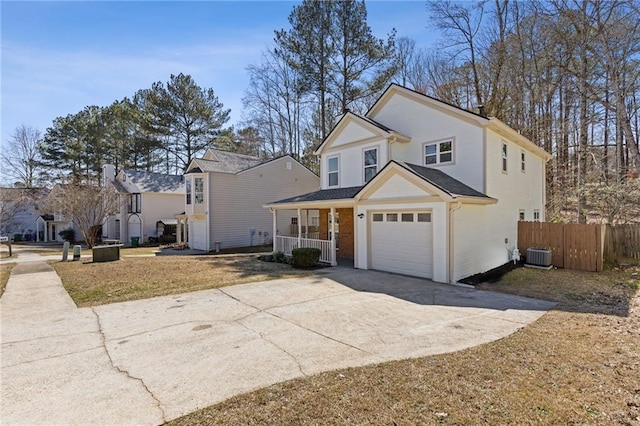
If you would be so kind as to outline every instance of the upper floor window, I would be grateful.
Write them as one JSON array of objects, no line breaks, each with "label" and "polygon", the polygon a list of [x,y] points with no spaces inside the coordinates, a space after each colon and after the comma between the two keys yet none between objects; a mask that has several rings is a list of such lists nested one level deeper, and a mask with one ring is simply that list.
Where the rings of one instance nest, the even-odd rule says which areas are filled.
[{"label": "upper floor window", "polygon": [[334,186],[338,186],[339,180],[339,158],[336,156],[328,159],[328,187]]},{"label": "upper floor window", "polygon": [[139,193],[134,193],[129,195],[128,212],[129,213],[140,213],[141,211],[141,194]]},{"label": "upper floor window", "polygon": [[520,160],[521,166],[521,172],[524,173],[525,173],[526,169],[526,159],[525,152],[523,151],[521,151],[521,162]]},{"label": "upper floor window", "polygon": [[195,177],[197,178],[194,178],[194,198],[195,204],[202,204],[204,201],[204,191],[203,178],[199,177]]},{"label": "upper floor window", "polygon": [[519,221],[524,221],[525,219],[525,210],[521,210],[523,209],[519,210]]},{"label": "upper floor window", "polygon": [[507,172],[507,143],[503,141],[502,145],[501,156],[502,172],[505,173]]},{"label": "upper floor window", "polygon": [[425,157],[424,162],[425,165],[448,163],[453,161],[453,140],[448,140],[446,141],[426,144],[424,147],[424,153]]},{"label": "upper floor window", "polygon": [[191,179],[187,178],[185,182],[186,194],[186,203],[187,205],[191,205]]},{"label": "upper floor window", "polygon": [[533,220],[536,221],[540,221],[540,211],[538,210],[534,210],[533,213]]},{"label": "upper floor window", "polygon": [[366,183],[374,177],[377,172],[378,164],[378,160],[377,155],[378,151],[376,147],[372,149],[368,149],[364,151],[364,182]]}]

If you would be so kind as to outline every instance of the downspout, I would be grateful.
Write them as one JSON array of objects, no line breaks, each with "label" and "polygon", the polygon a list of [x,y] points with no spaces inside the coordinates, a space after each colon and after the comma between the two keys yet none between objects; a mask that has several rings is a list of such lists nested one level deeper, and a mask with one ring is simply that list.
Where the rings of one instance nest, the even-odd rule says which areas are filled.
[{"label": "downspout", "polygon": [[450,284],[455,284],[453,277],[453,258],[454,252],[453,229],[453,224],[454,212],[459,209],[460,209],[462,205],[462,201],[458,201],[454,203],[449,203],[448,233],[448,246],[449,250],[447,262],[448,264],[448,280]]},{"label": "downspout", "polygon": [[397,140],[398,139],[394,136],[393,136],[388,139],[389,140],[387,152],[387,163],[391,161],[393,159],[392,156],[392,144],[396,142]]}]

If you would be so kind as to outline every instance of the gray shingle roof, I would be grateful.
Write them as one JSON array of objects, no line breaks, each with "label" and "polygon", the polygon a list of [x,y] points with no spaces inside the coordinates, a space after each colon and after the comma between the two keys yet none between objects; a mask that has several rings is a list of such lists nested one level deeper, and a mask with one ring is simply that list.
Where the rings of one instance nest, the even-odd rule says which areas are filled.
[{"label": "gray shingle roof", "polygon": [[229,152],[220,150],[210,149],[207,153],[211,154],[212,159],[205,159],[201,158],[192,160],[200,171],[196,171],[194,166],[186,172],[210,172],[233,173],[238,173],[262,163],[262,161],[257,157]]},{"label": "gray shingle roof", "polygon": [[170,193],[184,193],[184,183],[181,175],[170,175],[166,174],[145,172],[132,170],[124,170],[123,172],[126,174],[127,178],[139,188],[141,192]]},{"label": "gray shingle roof", "polygon": [[444,191],[452,195],[478,197],[491,198],[486,195],[470,187],[445,173],[440,170],[408,163],[402,163],[404,165],[426,181],[434,185]]},{"label": "gray shingle roof", "polygon": [[363,186],[358,186],[354,187],[340,188],[321,190],[285,199],[274,202],[271,204],[290,203],[331,200],[346,199],[353,198],[360,190]]}]

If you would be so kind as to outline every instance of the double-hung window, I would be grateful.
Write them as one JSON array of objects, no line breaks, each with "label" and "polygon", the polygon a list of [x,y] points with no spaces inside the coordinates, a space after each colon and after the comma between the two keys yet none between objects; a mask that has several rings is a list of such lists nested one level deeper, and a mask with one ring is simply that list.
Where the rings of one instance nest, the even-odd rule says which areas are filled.
[{"label": "double-hung window", "polygon": [[194,198],[195,204],[202,204],[204,201],[204,184],[203,186],[204,179],[200,177],[196,177],[195,179],[194,177]]},{"label": "double-hung window", "polygon": [[336,156],[328,158],[328,187],[338,186],[339,182],[339,157]]},{"label": "double-hung window", "polygon": [[191,179],[189,178],[187,178],[185,182],[186,194],[186,204],[191,206],[192,202],[191,183]]},{"label": "double-hung window", "polygon": [[448,140],[446,141],[426,144],[424,147],[424,164],[427,165],[447,163],[453,162],[453,140]]},{"label": "double-hung window", "polygon": [[369,181],[376,175],[378,166],[378,151],[376,147],[372,149],[368,149],[364,151],[364,181],[365,183]]},{"label": "double-hung window", "polygon": [[521,172],[524,173],[525,173],[526,169],[526,158],[525,151],[521,151]]}]

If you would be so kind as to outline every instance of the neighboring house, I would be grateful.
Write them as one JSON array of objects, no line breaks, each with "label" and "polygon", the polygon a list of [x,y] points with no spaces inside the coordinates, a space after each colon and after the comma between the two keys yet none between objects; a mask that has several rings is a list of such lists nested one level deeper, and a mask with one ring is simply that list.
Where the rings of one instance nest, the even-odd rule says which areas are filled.
[{"label": "neighboring house", "polygon": [[319,184],[319,178],[291,156],[285,156],[264,162],[256,157],[213,149],[209,149],[201,159],[195,159],[188,165],[184,178],[187,191],[182,202],[184,213],[175,216],[178,220],[178,242],[186,241],[192,249],[211,251],[219,249],[256,245],[270,243],[274,235],[282,231],[285,235],[289,235],[294,214],[282,215],[277,223],[273,224],[270,212],[262,208],[263,204],[275,199],[286,198],[306,193],[317,188]]},{"label": "neighboring house", "polygon": [[0,188],[0,234],[25,240],[36,240],[36,221],[41,213],[40,211],[43,202],[49,191],[45,188]]},{"label": "neighboring house", "polygon": [[320,219],[319,239],[278,236],[274,242],[274,250],[289,253],[294,246],[314,246],[322,249],[322,260],[336,265],[336,257],[353,259],[354,268],[380,270],[428,278],[438,282],[453,283],[465,277],[497,267],[507,262],[511,251],[517,245],[517,220],[544,220],[545,192],[545,163],[551,158],[549,154],[499,120],[471,112],[397,85],[391,85],[364,116],[346,112],[315,152],[321,159],[321,183],[319,191],[266,204],[274,213],[274,223],[282,213],[294,211],[303,222],[307,211],[318,211]]},{"label": "neighboring house", "polygon": [[136,237],[142,242],[165,240],[170,241],[174,236],[176,224],[175,214],[183,210],[185,188],[182,176],[129,170],[120,170],[116,175],[114,166],[106,163],[103,167],[103,186],[113,185],[122,198],[120,212],[111,216],[103,222],[102,233],[103,239],[119,240],[125,244],[131,244],[131,237]]},{"label": "neighboring house", "polygon": [[52,204],[51,197],[62,197],[61,193],[68,184],[55,184],[51,190],[46,196],[42,202],[43,206],[44,214],[39,215],[35,221],[36,231],[36,241],[41,242],[63,242],[64,240],[59,232],[70,229],[74,229],[76,241],[83,239],[78,228],[71,219],[67,217],[60,212],[52,212],[48,211],[46,206]]}]

